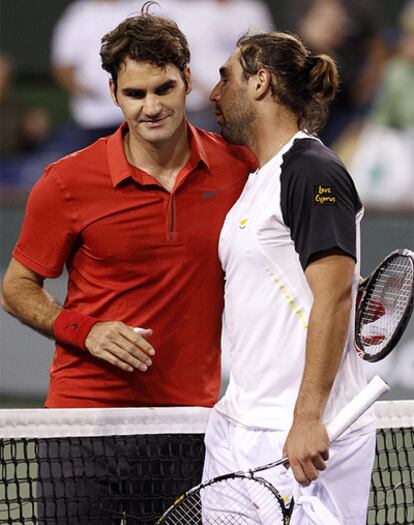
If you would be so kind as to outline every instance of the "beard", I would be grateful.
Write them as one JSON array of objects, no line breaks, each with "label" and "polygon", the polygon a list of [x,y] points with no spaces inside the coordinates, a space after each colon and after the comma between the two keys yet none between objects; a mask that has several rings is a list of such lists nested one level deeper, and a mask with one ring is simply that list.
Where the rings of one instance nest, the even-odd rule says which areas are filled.
[{"label": "beard", "polygon": [[233,144],[239,144],[249,146],[253,143],[253,129],[256,118],[256,113],[247,100],[240,95],[233,99],[231,105],[223,116],[223,122],[221,130],[221,134],[225,140]]}]

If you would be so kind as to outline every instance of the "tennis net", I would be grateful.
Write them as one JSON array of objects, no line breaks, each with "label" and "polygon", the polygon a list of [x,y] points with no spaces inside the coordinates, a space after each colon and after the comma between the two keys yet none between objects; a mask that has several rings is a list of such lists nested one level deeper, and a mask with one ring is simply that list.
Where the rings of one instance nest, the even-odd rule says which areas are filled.
[{"label": "tennis net", "polygon": [[201,480],[204,454],[203,434],[207,421],[209,410],[204,408],[111,408],[107,409],[56,409],[0,410],[0,467],[2,474],[0,485],[0,524],[49,525],[151,525],[177,496]]},{"label": "tennis net", "polygon": [[[200,482],[204,455],[203,435],[208,417],[208,408],[117,408],[113,409],[45,409],[0,410],[0,466],[2,477],[0,484],[0,524],[45,525],[152,525],[176,497]],[[407,525],[414,522],[414,401],[377,402],[375,406],[378,419],[377,452],[372,478],[368,520],[368,525]]]},{"label": "tennis net", "polygon": [[414,401],[382,401],[375,404],[375,408],[377,419],[377,442],[375,463],[372,476],[368,516],[368,525],[405,525],[414,524]]}]

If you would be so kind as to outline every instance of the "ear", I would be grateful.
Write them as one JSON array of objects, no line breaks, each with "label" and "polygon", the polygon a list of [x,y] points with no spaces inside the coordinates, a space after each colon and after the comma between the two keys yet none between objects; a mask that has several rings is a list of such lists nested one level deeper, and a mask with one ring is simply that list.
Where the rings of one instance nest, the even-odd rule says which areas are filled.
[{"label": "ear", "polygon": [[254,95],[255,99],[260,99],[264,97],[271,89],[271,76],[270,72],[266,69],[262,68],[251,78],[254,83]]},{"label": "ear", "polygon": [[109,86],[111,97],[115,105],[119,106],[118,100],[117,99],[116,86],[114,81],[112,80],[114,79],[109,79]]},{"label": "ear", "polygon": [[192,89],[192,88],[191,70],[189,66],[186,66],[186,68],[184,72],[184,77],[186,81],[186,95],[188,95],[191,93]]}]

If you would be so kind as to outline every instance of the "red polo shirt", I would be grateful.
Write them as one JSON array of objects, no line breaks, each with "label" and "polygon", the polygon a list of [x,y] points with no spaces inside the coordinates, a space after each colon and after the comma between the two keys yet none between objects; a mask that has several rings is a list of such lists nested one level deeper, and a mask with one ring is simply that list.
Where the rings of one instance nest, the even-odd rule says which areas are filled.
[{"label": "red polo shirt", "polygon": [[256,169],[254,157],[243,147],[229,145],[220,136],[188,126],[192,156],[179,174],[173,192],[169,193],[150,175],[130,165],[125,156],[122,143],[125,124],[113,135],[99,140],[89,147],[66,157],[50,165],[31,192],[20,237],[13,254],[20,263],[46,278],[57,278],[67,265],[68,285],[65,307],[107,321],[119,320],[131,325],[154,329],[151,343],[157,351],[148,372],[124,372],[78,348],[56,344],[46,407],[170,406],[212,406],[217,399],[220,380],[220,337],[223,302],[223,276],[217,253],[219,233],[226,214],[240,194],[248,172]]}]

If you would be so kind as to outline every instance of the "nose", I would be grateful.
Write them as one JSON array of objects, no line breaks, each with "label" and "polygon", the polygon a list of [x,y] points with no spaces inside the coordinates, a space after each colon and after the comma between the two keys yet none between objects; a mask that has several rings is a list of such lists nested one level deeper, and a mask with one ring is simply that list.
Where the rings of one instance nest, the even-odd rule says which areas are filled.
[{"label": "nose", "polygon": [[219,92],[219,84],[218,82],[211,92],[209,98],[211,102],[216,102],[218,101],[220,97]]},{"label": "nose", "polygon": [[146,97],[144,106],[144,110],[145,114],[149,117],[153,117],[158,115],[161,111],[161,105],[159,101],[157,96],[151,94]]}]

